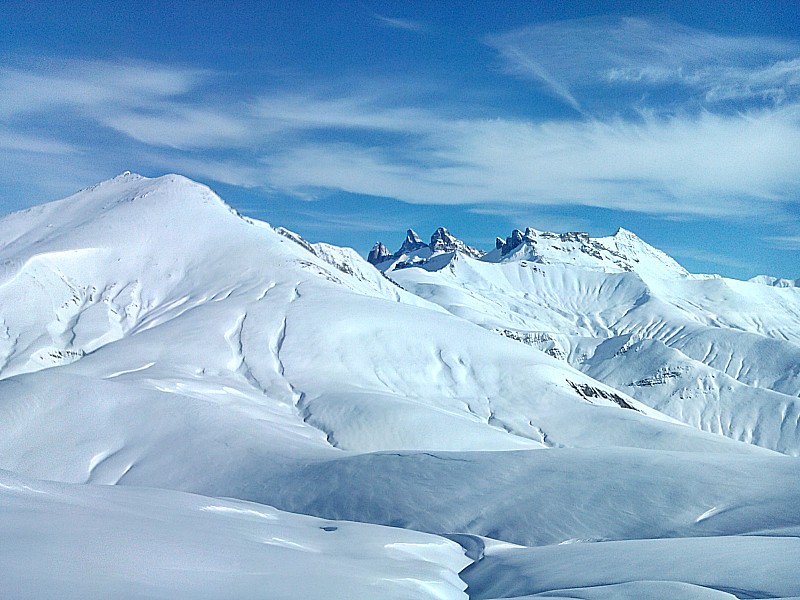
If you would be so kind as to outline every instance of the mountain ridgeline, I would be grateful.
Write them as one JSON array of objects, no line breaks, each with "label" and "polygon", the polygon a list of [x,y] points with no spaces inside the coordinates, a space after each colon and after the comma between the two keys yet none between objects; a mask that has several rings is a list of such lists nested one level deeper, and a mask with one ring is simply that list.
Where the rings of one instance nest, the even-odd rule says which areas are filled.
[{"label": "mountain ridgeline", "polygon": [[367,261],[352,249],[307,241],[297,234],[239,214],[208,188],[176,174],[151,179],[127,172],[64,199],[0,217],[0,595],[16,598],[254,598],[443,599],[534,597],[611,598],[799,598],[800,511],[800,288],[768,277],[746,282],[692,273],[627,230],[596,240],[585,234],[516,231],[485,253],[468,246],[440,227],[427,243],[411,230],[396,253],[377,243]]},{"label": "mountain ridgeline", "polygon": [[[465,245],[440,227],[427,245],[410,229],[401,248],[393,254],[373,249],[370,262],[403,288],[489,330],[534,347],[676,419],[698,428],[795,455],[800,453],[800,376],[795,365],[800,364],[800,293],[795,281],[761,276],[746,282],[710,275],[690,273],[672,258],[623,228],[610,237],[594,238],[583,232],[551,233],[528,228],[514,231],[489,252],[461,251]],[[445,235],[449,243],[438,242]]]},{"label": "mountain ridgeline", "polygon": [[391,261],[397,264],[405,266],[409,264],[409,260],[419,262],[438,254],[459,252],[467,256],[479,258],[486,253],[470,246],[453,236],[446,228],[438,227],[431,236],[429,245],[425,243],[414,230],[408,229],[401,247],[392,255],[383,243],[377,242],[369,253],[367,259],[369,263],[377,266]]}]

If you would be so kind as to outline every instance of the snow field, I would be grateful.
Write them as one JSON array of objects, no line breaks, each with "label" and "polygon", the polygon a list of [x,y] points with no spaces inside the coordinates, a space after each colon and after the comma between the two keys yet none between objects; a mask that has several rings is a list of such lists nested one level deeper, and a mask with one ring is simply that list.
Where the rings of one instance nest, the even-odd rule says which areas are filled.
[{"label": "snow field", "polygon": [[[536,255],[527,247],[495,264],[445,252],[423,267],[390,271],[403,290],[349,250],[316,243],[237,215],[208,189],[179,176],[149,179],[127,173],[59,202],[4,217],[0,227],[0,569],[0,596],[18,598],[458,598],[473,597],[658,598],[797,597],[800,463],[770,450],[797,451],[796,289],[693,276],[628,232],[600,240],[599,258],[580,249],[580,239],[545,237]],[[766,446],[742,443],[698,428]]]}]

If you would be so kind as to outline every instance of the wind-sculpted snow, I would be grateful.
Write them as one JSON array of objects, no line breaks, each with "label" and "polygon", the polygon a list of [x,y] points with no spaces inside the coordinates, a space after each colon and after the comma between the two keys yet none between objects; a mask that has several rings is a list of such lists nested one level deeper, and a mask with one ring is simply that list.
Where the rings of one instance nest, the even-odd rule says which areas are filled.
[{"label": "wind-sculpted snow", "polygon": [[[800,399],[795,395],[777,392],[758,386],[757,380],[747,384],[684,354],[679,350],[680,342],[671,347],[657,340],[631,340],[630,335],[607,339],[600,344],[579,344],[572,350],[573,354],[582,352],[593,357],[582,366],[586,373],[636,397],[643,398],[653,407],[695,427],[797,456],[800,436]],[[747,364],[747,348],[738,347],[730,349],[741,357],[739,364]],[[778,365],[787,359],[785,355],[779,355]],[[763,338],[755,338],[769,346],[771,342]],[[787,373],[792,373],[792,366],[786,365]]]},{"label": "wind-sculpted snow", "polygon": [[698,598],[711,600],[729,598],[795,598],[800,596],[800,583],[793,569],[800,551],[800,540],[796,537],[769,537],[753,536],[680,539],[663,539],[563,545],[540,548],[499,547],[487,551],[484,558],[464,572],[470,598],[477,599],[552,597],[585,599]]},{"label": "wind-sculpted snow", "polygon": [[771,455],[735,456],[625,449],[555,449],[544,451],[447,453],[437,452],[387,452],[341,457],[289,467],[270,476],[259,500],[284,509],[335,519],[356,520],[434,532],[457,532],[488,537],[527,546],[545,546],[565,543],[676,537],[707,537],[749,534],[790,535],[800,534],[800,515],[796,509],[800,494],[800,465],[795,458]]},{"label": "wind-sculpted snow", "polygon": [[[1,581],[19,591],[6,597],[147,597],[464,598],[456,571],[477,560],[463,575],[473,597],[509,594],[565,588],[554,572],[544,587],[525,587],[561,559],[527,550],[579,546],[593,549],[575,559],[604,561],[637,553],[643,539],[642,554],[663,552],[656,541],[686,541],[687,557],[719,547],[721,564],[738,569],[742,536],[762,536],[764,558],[795,549],[782,543],[799,534],[800,472],[796,459],[697,429],[705,429],[791,453],[797,448],[796,372],[791,370],[795,345],[793,289],[692,278],[670,262],[661,272],[638,273],[662,259],[624,231],[587,254],[584,237],[543,238],[597,264],[583,270],[565,261],[514,258],[495,263],[464,257],[444,229],[413,252],[425,267],[391,270],[394,283],[350,250],[307,242],[295,234],[240,216],[208,189],[177,175],[153,179],[126,174],[60,201],[0,219],[0,470]],[[761,584],[736,588],[745,577],[699,580],[687,565],[660,583],[587,574],[569,581],[587,585],[578,597],[671,593],[753,593]],[[758,305],[734,315],[729,309],[746,297],[747,286],[758,286]],[[786,561],[777,561],[772,594],[789,590]],[[511,543],[522,545],[507,564],[495,557]],[[774,292],[784,300],[769,314]],[[656,562],[646,576],[664,575]],[[655,405],[694,428],[647,406]],[[750,360],[759,351],[777,355]]]},{"label": "wind-sculpted snow", "polygon": [[190,495],[172,491],[102,486],[75,486],[28,480],[0,471],[0,568],[0,597],[17,600],[53,598],[83,600],[89,598],[191,600],[228,598],[245,599],[345,598],[371,600],[375,598],[465,599],[464,585],[456,573],[470,562],[456,543],[439,537],[401,530],[287,514],[264,505]]}]

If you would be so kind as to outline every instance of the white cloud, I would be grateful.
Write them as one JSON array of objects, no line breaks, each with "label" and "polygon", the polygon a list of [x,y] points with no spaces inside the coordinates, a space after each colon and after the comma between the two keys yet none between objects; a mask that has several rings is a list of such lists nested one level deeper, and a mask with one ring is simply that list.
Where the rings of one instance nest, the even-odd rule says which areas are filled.
[{"label": "white cloud", "polygon": [[541,81],[551,93],[560,98],[578,112],[583,113],[580,104],[571,92],[567,80],[555,73],[551,73],[540,61],[513,44],[509,44],[499,49],[509,63],[516,70]]},{"label": "white cloud", "polygon": [[438,125],[400,148],[364,147],[353,143],[303,142],[286,151],[265,156],[268,177],[274,184],[288,189],[320,187],[394,197],[410,202],[458,203],[509,202],[538,205],[579,204],[665,214],[735,215],[760,213],[761,205],[780,201],[787,185],[796,186],[800,172],[800,158],[794,149],[800,146],[800,111],[795,106],[726,117],[705,113],[697,117],[648,118],[636,123],[621,120],[535,123],[527,121],[491,120],[440,120]]},{"label": "white cloud", "polygon": [[797,95],[800,49],[797,43],[754,36],[723,36],[683,26],[668,20],[654,21],[635,18],[615,18],[601,17],[541,24],[490,37],[486,42],[500,53],[509,72],[539,81],[554,95],[574,107],[584,98],[588,100],[602,92],[597,86],[679,86],[696,93],[696,99],[710,103],[728,100],[767,100],[777,103]]},{"label": "white cloud", "polygon": [[[522,206],[584,205],[668,215],[745,216],[774,214],[797,197],[800,185],[800,105],[794,100],[737,113],[681,112],[665,117],[656,112],[643,112],[635,120],[612,117],[554,121],[461,118],[400,99],[379,85],[354,85],[349,93],[288,91],[247,98],[221,99],[202,87],[208,76],[200,72],[157,65],[94,63],[61,63],[52,72],[0,69],[0,97],[28,93],[33,101],[27,106],[17,99],[4,106],[12,123],[0,137],[0,146],[34,152],[68,152],[74,145],[58,135],[69,129],[73,111],[81,117],[81,133],[91,124],[100,131],[110,129],[128,136],[119,146],[124,156],[237,186],[275,188],[306,198],[336,190],[394,198],[413,203],[458,204],[516,204]],[[760,81],[790,81],[798,65],[788,62]],[[43,117],[56,123],[51,137],[42,138],[37,129]]]},{"label": "white cloud", "polygon": [[771,236],[766,238],[765,238],[773,247],[783,249],[796,250],[800,250],[800,236]]},{"label": "white cloud", "polygon": [[427,111],[407,106],[392,106],[389,95],[358,89],[349,94],[321,98],[317,95],[305,94],[278,94],[262,97],[253,102],[252,116],[260,120],[261,129],[275,132],[280,131],[326,129],[350,129],[395,132],[429,131],[440,125],[440,120]]},{"label": "white cloud", "polygon": [[42,154],[72,154],[77,153],[81,150],[72,145],[55,139],[21,133],[17,132],[0,130],[0,149],[7,151]]},{"label": "white cloud", "polygon": [[0,117],[9,117],[66,108],[85,112],[102,111],[123,107],[151,107],[159,101],[182,95],[197,86],[205,75],[202,71],[167,67],[148,63],[99,61],[51,61],[34,69],[0,68]]},{"label": "white cloud", "polygon": [[407,19],[389,17],[376,14],[373,17],[381,24],[392,28],[415,32],[420,32],[425,30],[424,26],[419,22]]},{"label": "white cloud", "polygon": [[253,141],[258,132],[249,127],[248,119],[222,111],[178,105],[167,105],[157,113],[150,112],[126,111],[104,115],[99,120],[104,124],[138,141],[155,146],[167,146],[179,149],[206,148],[239,146]]}]

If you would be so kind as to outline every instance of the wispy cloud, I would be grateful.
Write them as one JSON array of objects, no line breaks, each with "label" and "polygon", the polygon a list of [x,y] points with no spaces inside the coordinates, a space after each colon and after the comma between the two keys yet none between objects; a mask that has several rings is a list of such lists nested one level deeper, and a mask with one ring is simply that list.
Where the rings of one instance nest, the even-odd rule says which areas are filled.
[{"label": "wispy cloud", "polygon": [[800,235],[795,236],[772,236],[765,238],[773,247],[792,250],[800,250]]},{"label": "wispy cloud", "polygon": [[55,59],[30,69],[16,68],[0,68],[0,117],[7,118],[50,110],[74,109],[79,111],[104,112],[114,109],[130,107],[156,107],[158,102],[179,96],[195,88],[205,76],[204,71],[172,68],[150,63],[129,62],[59,60]]},{"label": "wispy cloud", "polygon": [[27,153],[46,154],[71,154],[78,153],[80,150],[73,145],[51,138],[21,133],[4,131],[0,128],[0,150],[7,151]]},{"label": "wispy cloud", "polygon": [[[0,109],[7,125],[0,135],[0,150],[67,154],[75,145],[69,135],[74,127],[87,139],[87,132],[125,136],[125,154],[198,176],[245,187],[266,187],[309,198],[335,190],[399,199],[411,203],[541,206],[584,205],[674,216],[749,216],[776,212],[780,206],[794,202],[800,190],[800,106],[794,96],[796,61],[771,64],[772,73],[748,71],[751,91],[779,86],[787,100],[734,111],[641,111],[634,117],[608,115],[558,121],[458,118],[445,108],[427,105],[424,96],[398,98],[395,87],[366,82],[334,95],[311,85],[232,99],[216,96],[209,82],[215,75],[203,71],[143,63],[62,61],[29,69],[0,69]],[[636,58],[653,44],[653,26],[636,22],[619,25],[616,37],[639,31],[633,42],[640,50],[611,59],[626,48],[620,40],[604,51],[603,70],[584,57],[587,41],[578,41],[576,71],[611,78],[609,67],[629,69],[613,77],[641,76],[654,80],[688,62],[691,53],[672,41],[678,33],[688,45],[697,32],[674,31],[648,52],[655,58],[677,52],[684,58],[652,60],[652,72],[643,72],[649,59]],[[790,47],[782,42],[747,43],[744,50],[733,50],[734,39],[713,37],[695,42],[708,57],[737,52],[761,57]],[[574,76],[536,62],[565,88],[559,93],[568,103]],[[564,38],[564,24],[545,30],[554,45],[557,31]],[[53,133],[43,137],[40,124],[44,120],[52,124]],[[585,109],[574,96],[575,109]]]},{"label": "wispy cloud", "polygon": [[393,17],[389,17],[378,14],[373,14],[374,18],[381,24],[388,27],[414,32],[422,32],[425,28],[423,24],[417,21],[406,19]]},{"label": "wispy cloud", "polygon": [[755,266],[752,262],[727,255],[712,252],[697,248],[664,248],[667,253],[679,259],[687,259],[721,267],[725,267],[751,271]]},{"label": "wispy cloud", "polygon": [[303,142],[284,152],[264,156],[270,181],[287,189],[309,187],[335,188],[360,193],[390,196],[410,202],[457,203],[501,202],[540,205],[579,204],[665,214],[703,214],[708,215],[757,214],[762,203],[780,202],[786,185],[797,185],[800,161],[794,150],[800,142],[800,112],[793,107],[731,116],[716,116],[706,112],[698,117],[647,118],[635,123],[622,120],[536,123],[528,121],[440,119],[437,125],[400,147],[366,147],[353,143]]},{"label": "wispy cloud", "polygon": [[439,119],[428,111],[411,106],[393,105],[389,94],[362,86],[356,88],[348,94],[322,97],[314,93],[287,93],[261,97],[253,102],[252,116],[262,122],[261,127],[274,131],[339,129],[370,130],[408,133],[406,132],[431,130],[439,125]]},{"label": "wispy cloud", "polygon": [[175,104],[163,106],[156,112],[131,110],[106,114],[99,119],[103,124],[136,140],[154,146],[167,146],[179,149],[189,149],[239,146],[253,141],[258,137],[258,132],[248,127],[250,119],[236,114],[228,114],[223,110]]},{"label": "wispy cloud", "polygon": [[604,17],[540,24],[489,37],[486,42],[498,51],[510,73],[538,81],[555,96],[575,108],[583,98],[587,101],[603,91],[596,86],[604,85],[607,89],[626,87],[638,93],[670,86],[682,88],[698,102],[711,103],[733,100],[768,100],[776,104],[796,97],[800,89],[800,46],[793,42],[754,36],[724,36],[683,26],[671,21]]}]

